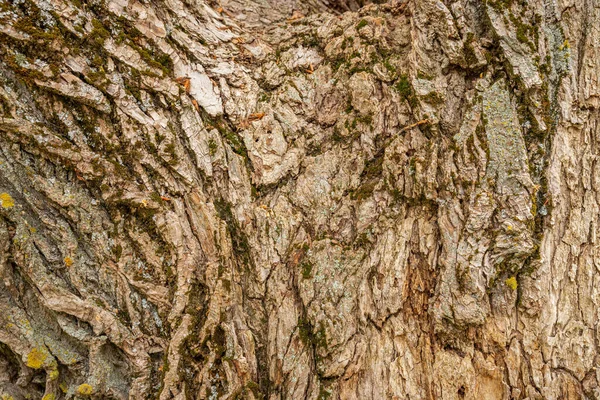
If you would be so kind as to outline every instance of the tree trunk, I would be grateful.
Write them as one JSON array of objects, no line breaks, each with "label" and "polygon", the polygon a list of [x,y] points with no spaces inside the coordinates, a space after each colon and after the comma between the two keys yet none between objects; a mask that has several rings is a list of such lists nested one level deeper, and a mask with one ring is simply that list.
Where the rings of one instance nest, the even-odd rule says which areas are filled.
[{"label": "tree trunk", "polygon": [[368,4],[361,0],[0,0],[0,394],[2,399],[312,399],[600,399],[599,341],[600,293],[599,213],[600,191],[600,4],[593,0],[415,0]]}]

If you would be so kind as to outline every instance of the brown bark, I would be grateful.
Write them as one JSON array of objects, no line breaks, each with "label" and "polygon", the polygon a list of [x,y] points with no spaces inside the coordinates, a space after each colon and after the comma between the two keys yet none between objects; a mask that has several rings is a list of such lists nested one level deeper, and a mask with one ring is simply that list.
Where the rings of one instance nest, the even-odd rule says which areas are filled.
[{"label": "brown bark", "polygon": [[0,0],[0,346],[0,395],[4,399],[337,399],[600,399],[598,341],[599,296],[597,160],[600,116],[600,7],[594,1],[416,0],[369,4],[363,1],[181,0],[156,1]]}]

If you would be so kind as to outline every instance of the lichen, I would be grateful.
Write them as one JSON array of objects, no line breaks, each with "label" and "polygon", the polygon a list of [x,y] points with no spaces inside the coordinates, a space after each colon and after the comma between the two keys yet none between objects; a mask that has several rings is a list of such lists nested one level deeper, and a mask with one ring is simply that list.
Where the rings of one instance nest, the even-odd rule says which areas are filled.
[{"label": "lichen", "polygon": [[505,282],[505,284],[513,290],[516,290],[518,286],[518,284],[517,280],[515,276],[511,276],[511,277],[506,279]]},{"label": "lichen", "polygon": [[76,391],[78,395],[85,396],[91,396],[93,393],[93,388],[90,384],[86,383],[84,383],[78,386]]},{"label": "lichen", "polygon": [[72,258],[68,256],[64,258],[64,263],[66,267],[70,267],[72,266],[74,262]]},{"label": "lichen", "polygon": [[1,206],[5,209],[11,208],[14,207],[14,201],[12,197],[7,193],[0,193],[0,200]]},{"label": "lichen", "polygon": [[48,356],[47,350],[41,347],[37,348],[37,347],[31,350],[27,356],[27,360],[26,365],[33,369],[40,369],[43,365]]},{"label": "lichen", "polygon": [[53,369],[55,370],[50,371],[49,376],[48,374],[49,379],[53,381],[57,379],[58,379],[59,375],[60,375],[58,369]]}]

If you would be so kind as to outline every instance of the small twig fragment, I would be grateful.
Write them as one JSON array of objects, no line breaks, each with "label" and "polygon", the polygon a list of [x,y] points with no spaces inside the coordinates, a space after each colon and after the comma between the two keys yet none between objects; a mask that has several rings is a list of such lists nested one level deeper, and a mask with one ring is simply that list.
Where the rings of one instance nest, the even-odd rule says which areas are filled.
[{"label": "small twig fragment", "polygon": [[407,126],[401,129],[400,130],[398,133],[402,133],[415,127],[421,125],[430,123],[430,120],[428,119],[424,119],[417,122]]}]

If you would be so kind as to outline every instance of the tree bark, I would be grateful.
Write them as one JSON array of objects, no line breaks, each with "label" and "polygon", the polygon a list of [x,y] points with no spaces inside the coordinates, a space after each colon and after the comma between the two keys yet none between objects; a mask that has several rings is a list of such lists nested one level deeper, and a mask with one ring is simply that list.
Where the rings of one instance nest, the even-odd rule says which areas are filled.
[{"label": "tree bark", "polygon": [[600,399],[598,319],[600,315],[599,193],[600,93],[600,4],[591,0],[411,0],[372,4],[359,0],[129,0],[0,0],[0,371],[1,399],[382,399]]}]

